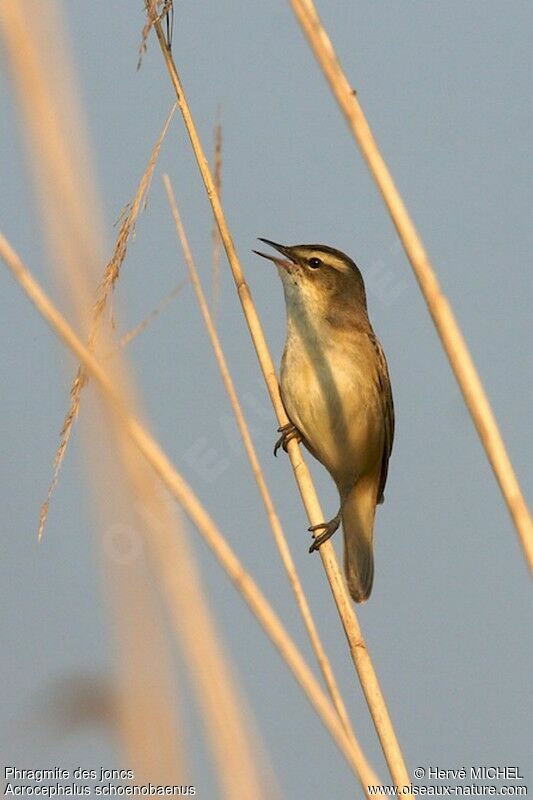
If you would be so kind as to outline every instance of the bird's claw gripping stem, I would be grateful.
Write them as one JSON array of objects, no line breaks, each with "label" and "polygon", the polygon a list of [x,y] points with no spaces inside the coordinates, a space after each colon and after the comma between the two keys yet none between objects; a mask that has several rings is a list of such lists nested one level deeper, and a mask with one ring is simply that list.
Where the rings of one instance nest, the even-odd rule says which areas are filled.
[{"label": "bird's claw gripping stem", "polygon": [[277,452],[281,446],[286,453],[287,451],[287,446],[290,440],[296,438],[299,443],[302,439],[301,435],[295,426],[291,422],[279,427],[277,430],[281,435],[274,445],[274,456],[277,456]]},{"label": "bird's claw gripping stem", "polygon": [[312,532],[319,530],[323,530],[323,533],[315,537],[309,549],[309,553],[312,553],[318,550],[322,544],[332,537],[339,527],[341,520],[341,516],[340,513],[328,522],[320,523],[309,527],[308,530]]}]

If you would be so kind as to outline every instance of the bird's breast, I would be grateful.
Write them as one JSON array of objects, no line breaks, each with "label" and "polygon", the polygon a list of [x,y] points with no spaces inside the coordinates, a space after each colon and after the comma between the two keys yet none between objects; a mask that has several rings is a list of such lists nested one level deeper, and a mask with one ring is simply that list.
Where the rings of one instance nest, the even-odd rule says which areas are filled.
[{"label": "bird's breast", "polygon": [[328,336],[324,330],[318,335],[289,326],[281,370],[281,388],[283,400],[289,417],[303,435],[311,450],[326,467],[338,484],[354,482],[358,477],[374,468],[381,455],[383,437],[381,407],[376,379],[374,351],[365,332],[351,332],[341,335],[335,330]]}]

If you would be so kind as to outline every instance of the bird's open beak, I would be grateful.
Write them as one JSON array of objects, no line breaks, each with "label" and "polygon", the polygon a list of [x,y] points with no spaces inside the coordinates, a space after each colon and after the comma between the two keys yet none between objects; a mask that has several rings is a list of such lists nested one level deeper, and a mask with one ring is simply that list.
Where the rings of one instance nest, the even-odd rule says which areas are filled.
[{"label": "bird's open beak", "polygon": [[290,248],[267,239],[259,237],[259,240],[270,246],[286,257],[286,259],[280,259],[275,256],[255,250],[252,251],[258,255],[273,262],[278,266],[286,269],[292,265],[294,261],[290,253]]}]

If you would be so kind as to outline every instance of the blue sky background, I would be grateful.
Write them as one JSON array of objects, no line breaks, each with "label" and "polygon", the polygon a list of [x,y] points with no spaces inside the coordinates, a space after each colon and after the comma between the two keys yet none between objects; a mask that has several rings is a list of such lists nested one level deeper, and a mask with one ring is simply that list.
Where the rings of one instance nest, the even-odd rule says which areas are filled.
[{"label": "blue sky background", "polygon": [[[397,431],[384,506],[379,509],[376,528],[376,578],[371,601],[358,612],[409,768],[518,764],[531,784],[531,587],[517,538],[391,222],[287,4],[232,2],[176,5],[174,53],[205,148],[211,151],[218,107],[223,125],[223,203],[270,344],[278,362],[284,340],[284,304],[276,271],[250,253],[259,235],[285,243],[322,242],[353,256],[366,278],[371,319],[388,356],[396,407]],[[476,360],[527,498],[532,499],[531,251],[532,7],[528,2],[363,2],[319,4],[319,11],[429,252]],[[2,710],[0,749],[7,762],[22,766],[118,766],[121,758],[109,731],[91,718],[66,725],[65,697],[76,697],[81,685],[107,685],[111,656],[85,476],[77,439],[69,451],[41,547],[34,538],[39,506],[45,494],[74,364],[3,269],[0,273],[1,442],[3,556],[0,570],[2,613]],[[129,349],[152,428],[274,604],[305,653],[309,653],[233,423],[191,288],[187,288]],[[151,40],[140,73],[135,70],[143,18],[141,1],[64,3],[105,211],[108,252],[115,236],[114,221],[132,195],[173,99],[155,40]],[[197,551],[210,595],[286,798],[349,798],[358,792],[351,774],[284,667],[203,545]],[[219,328],[282,521],[365,751],[385,780],[382,757],[352,669],[319,559],[308,556],[307,525],[286,458],[271,458],[275,427],[228,269],[223,260]],[[120,330],[136,325],[185,274],[160,179],[164,170],[172,177],[193,250],[207,287],[210,281],[211,215],[178,114],[161,153],[147,212],[142,216],[121,277],[115,305]],[[0,74],[0,228],[42,282],[54,293],[5,57]],[[217,795],[205,757],[198,747],[191,775],[203,798]],[[324,509],[332,514],[338,499],[327,473],[311,464]],[[201,466],[204,449],[213,450],[214,469]]]}]

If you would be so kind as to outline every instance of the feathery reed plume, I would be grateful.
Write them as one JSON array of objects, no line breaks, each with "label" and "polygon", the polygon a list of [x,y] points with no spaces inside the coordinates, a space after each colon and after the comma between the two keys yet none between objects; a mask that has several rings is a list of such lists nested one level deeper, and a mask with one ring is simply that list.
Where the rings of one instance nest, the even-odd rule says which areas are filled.
[{"label": "feathery reed plume", "polygon": [[[168,129],[177,104],[174,104],[169,113],[157,141],[152,150],[148,164],[139,183],[133,200],[125,206],[121,214],[121,222],[112,257],[106,266],[103,277],[97,289],[88,338],[88,348],[93,348],[97,337],[99,325],[109,298],[119,277],[121,266],[126,256],[129,240],[134,233],[138,215],[148,195],[153,174],[163,141]],[[56,452],[53,464],[53,473],[46,498],[41,508],[38,527],[38,540],[42,538],[51,499],[57,485],[61,468],[72,432],[73,426],[79,410],[82,392],[88,377],[81,366],[77,371],[70,390],[70,404],[60,432],[60,443]]]},{"label": "feathery reed plume", "polygon": [[351,738],[355,738],[346,709],[328,658],[324,649],[294,563],[285,535],[266,482],[249,430],[209,308],[191,251],[175,198],[172,186],[168,176],[164,174],[163,179],[171,210],[190,277],[219,368],[224,385],[229,398],[250,464],[252,472],[261,496],[278,550],[301,615],[331,698],[346,732]]},{"label": "feathery reed plume", "polygon": [[[220,233],[252,340],[278,422],[280,426],[287,424],[288,420],[281,398],[275,369],[256,309],[242,270],[213,180],[184,92],[173,57],[168,48],[159,22],[154,20],[154,27],[202,178]],[[340,570],[332,542],[327,540],[318,550],[345,633],[352,658],[390,771],[395,782],[400,786],[409,785],[409,777],[380,685],[360,628],[357,616]],[[309,471],[301,455],[299,444],[294,437],[288,444],[288,453],[306,512],[312,525],[321,523],[324,518]]]},{"label": "feathery reed plume", "polygon": [[122,349],[131,343],[131,341],[144,331],[153,320],[158,317],[161,313],[181,291],[187,282],[187,278],[175,286],[163,299],[142,321],[133,328],[126,332],[119,340],[119,348]]},{"label": "feathery reed plume", "polygon": [[410,262],[449,361],[515,526],[529,568],[533,572],[533,522],[479,375],[449,303],[441,289],[433,267],[380,151],[356,94],[350,86],[326,31],[322,25],[312,0],[289,0],[294,12],[336,99],[384,200]]},{"label": "feathery reed plume", "polygon": [[[212,308],[213,316],[216,319],[220,298],[220,288],[221,276],[220,272],[221,244],[220,235],[215,220],[213,220],[212,235],[212,300],[211,304]],[[215,128],[214,137],[215,144],[214,155],[214,163],[213,174],[215,188],[220,198],[222,185],[222,126],[220,121],[218,121]],[[220,118],[220,108],[218,114]]]},{"label": "feathery reed plume", "polygon": [[53,304],[3,235],[0,232],[0,254],[15,279],[51,328],[84,366],[99,386],[114,412],[115,418],[120,421],[128,435],[175,499],[179,502],[226,573],[246,602],[275,646],[351,767],[358,776],[365,791],[367,785],[378,784],[376,777],[344,731],[335,710],[278,617],[251,577],[246,571],[217,527],[192,490],[175,468],[159,445],[124,403],[113,381],[94,355],[85,345]]},{"label": "feathery reed plume", "polygon": [[98,287],[92,313],[92,322],[88,342],[89,348],[93,345],[98,332],[98,326],[109,298],[119,277],[121,267],[125,259],[129,240],[134,235],[138,215],[142,207],[145,206],[153,175],[162,144],[177,106],[175,103],[170,110],[159,136],[152,150],[148,164],[139,183],[133,200],[125,206],[120,215],[121,222],[112,257],[106,266],[103,277]]}]

